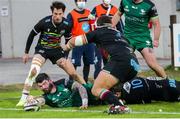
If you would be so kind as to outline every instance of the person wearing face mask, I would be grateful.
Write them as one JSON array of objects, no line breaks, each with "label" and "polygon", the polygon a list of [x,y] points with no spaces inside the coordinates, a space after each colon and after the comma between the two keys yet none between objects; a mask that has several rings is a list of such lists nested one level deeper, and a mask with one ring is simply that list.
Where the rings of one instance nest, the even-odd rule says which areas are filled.
[{"label": "person wearing face mask", "polygon": [[56,64],[61,68],[68,74],[81,82],[81,81],[85,83],[81,76],[78,75],[71,62],[67,59],[66,60],[65,54],[60,45],[61,41],[61,37],[64,36],[67,41],[71,38],[70,26],[65,18],[63,17],[66,6],[61,2],[56,1],[52,3],[51,7],[52,15],[47,16],[40,20],[34,27],[31,31],[27,40],[26,46],[24,51],[25,53],[23,57],[23,63],[27,63],[28,62],[29,54],[28,54],[32,43],[35,36],[39,34],[40,32],[40,36],[37,44],[35,48],[35,52],[32,61],[30,70],[28,75],[25,81],[24,87],[23,89],[21,98],[18,103],[17,106],[23,106],[24,104],[27,100],[26,98],[27,98],[30,92],[30,88],[31,88],[36,77],[39,73],[41,69],[41,68],[48,58],[53,64]]},{"label": "person wearing face mask", "polygon": [[[71,11],[67,16],[67,18],[69,22],[71,25],[72,30],[71,28],[72,35],[73,37],[76,36],[86,33],[88,33],[90,30],[90,22],[88,18],[89,14],[90,14],[90,10],[86,9],[85,6],[87,1],[85,0],[75,0],[76,8]],[[74,49],[73,48],[72,55],[72,62],[75,68],[78,68],[76,67],[81,66],[81,59],[83,56],[83,64],[84,62],[83,70],[83,74],[84,78],[86,81],[87,83],[90,68],[90,64],[94,64],[94,44],[89,44],[87,45],[78,47]]]},{"label": "person wearing face mask", "polygon": [[[91,12],[91,16],[92,14],[95,18],[99,18],[101,16],[106,15],[111,17],[118,11],[117,7],[111,4],[111,0],[102,0],[102,3],[94,7],[92,11]],[[103,61],[104,66],[107,62],[109,54],[108,56],[108,54],[105,50],[97,48],[95,48],[95,60],[96,58],[95,67],[94,78],[96,78],[101,69],[102,65],[102,59]],[[122,20],[120,20],[116,26],[116,28],[121,32],[119,33],[123,34],[124,28],[124,26]]]},{"label": "person wearing face mask", "polygon": [[[112,21],[113,26],[117,26],[116,25],[119,21],[122,15],[124,14],[125,18],[125,25],[124,36],[125,38],[130,44],[134,49],[134,50],[138,50],[142,55],[149,67],[155,72],[157,76],[161,77],[166,78],[167,76],[164,69],[158,63],[156,59],[156,57],[153,50],[153,47],[158,47],[159,45],[159,40],[161,28],[160,25],[158,14],[155,4],[150,0],[122,0],[120,4],[119,9],[115,15],[113,16]],[[150,23],[151,21],[154,28],[154,39],[152,40],[148,26],[149,21]]]}]

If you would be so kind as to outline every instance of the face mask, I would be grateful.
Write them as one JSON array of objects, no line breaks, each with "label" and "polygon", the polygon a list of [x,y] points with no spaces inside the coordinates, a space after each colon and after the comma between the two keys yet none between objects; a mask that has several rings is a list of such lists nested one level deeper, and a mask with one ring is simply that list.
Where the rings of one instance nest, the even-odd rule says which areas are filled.
[{"label": "face mask", "polygon": [[111,0],[103,0],[105,4],[108,4],[108,6],[111,2]]},{"label": "face mask", "polygon": [[83,2],[77,2],[77,7],[80,9],[85,9],[85,4],[87,3]]}]

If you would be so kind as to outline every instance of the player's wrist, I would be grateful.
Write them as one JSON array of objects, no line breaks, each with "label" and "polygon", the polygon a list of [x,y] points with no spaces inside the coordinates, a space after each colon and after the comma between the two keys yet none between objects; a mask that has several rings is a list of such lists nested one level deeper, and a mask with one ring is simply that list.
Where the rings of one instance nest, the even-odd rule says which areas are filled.
[{"label": "player's wrist", "polygon": [[88,105],[88,99],[87,98],[83,98],[82,101],[82,105]]}]

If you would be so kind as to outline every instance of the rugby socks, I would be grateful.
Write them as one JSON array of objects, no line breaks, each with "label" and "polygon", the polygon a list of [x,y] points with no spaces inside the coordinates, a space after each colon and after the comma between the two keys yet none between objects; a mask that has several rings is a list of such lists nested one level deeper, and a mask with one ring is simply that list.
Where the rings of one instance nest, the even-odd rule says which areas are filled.
[{"label": "rugby socks", "polygon": [[27,98],[29,94],[29,91],[28,91],[24,89],[23,89],[22,93],[21,100],[25,101]]},{"label": "rugby socks", "polygon": [[32,63],[31,68],[29,72],[28,76],[25,81],[25,84],[29,86],[32,86],[34,81],[36,77],[39,73],[41,68],[39,65],[33,64]]},{"label": "rugby socks", "polygon": [[100,99],[106,101],[110,104],[115,106],[120,105],[118,106],[123,106],[123,105],[114,94],[110,91],[106,89],[102,89],[101,93],[100,94]]},{"label": "rugby socks", "polygon": [[84,65],[83,70],[83,77],[86,82],[88,81],[89,72],[90,68],[90,65]]},{"label": "rugby socks", "polygon": [[29,95],[30,89],[32,86],[35,79],[39,73],[41,68],[42,63],[41,62],[38,58],[33,58],[30,70],[28,76],[25,81],[24,90],[23,88],[21,99],[19,100],[24,100],[22,101],[26,100],[27,96]]}]

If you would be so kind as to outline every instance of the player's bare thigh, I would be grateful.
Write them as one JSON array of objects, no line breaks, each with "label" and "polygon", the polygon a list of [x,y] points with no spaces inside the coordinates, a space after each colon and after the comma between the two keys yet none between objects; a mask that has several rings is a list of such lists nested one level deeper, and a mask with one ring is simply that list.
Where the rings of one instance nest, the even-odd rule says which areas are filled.
[{"label": "player's bare thigh", "polygon": [[113,87],[114,85],[118,83],[118,79],[112,75],[104,71],[101,71],[96,79],[95,78],[94,84],[92,90],[93,95],[98,96],[99,96],[99,95],[103,88],[104,89],[109,89]]}]

